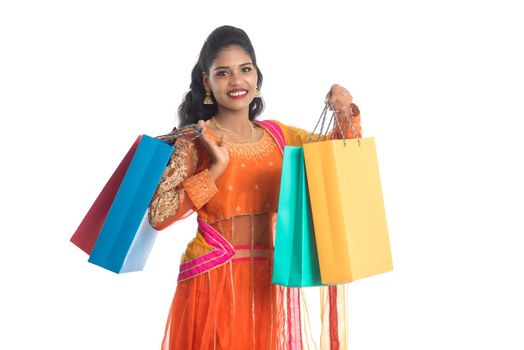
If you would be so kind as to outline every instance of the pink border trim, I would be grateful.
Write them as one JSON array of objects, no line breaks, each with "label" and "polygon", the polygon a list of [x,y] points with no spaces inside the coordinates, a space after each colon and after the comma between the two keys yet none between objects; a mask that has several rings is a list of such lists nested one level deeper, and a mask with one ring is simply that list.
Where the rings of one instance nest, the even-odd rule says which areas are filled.
[{"label": "pink border trim", "polygon": [[233,246],[211,226],[202,220],[197,218],[198,224],[198,230],[208,244],[215,248],[215,250],[198,257],[185,263],[180,265],[180,270],[178,278],[179,282],[193,277],[206,271],[219,266],[229,261],[235,253]]},{"label": "pink border trim", "polygon": [[257,121],[259,120],[255,120],[253,121],[264,127],[276,140],[279,145],[282,152],[283,152],[286,143],[285,142],[285,138],[283,132],[278,124],[269,120]]},{"label": "pink border trim", "polygon": [[234,261],[241,261],[248,260],[250,261],[251,259],[255,260],[259,260],[270,259],[270,257],[239,257],[231,259]]}]

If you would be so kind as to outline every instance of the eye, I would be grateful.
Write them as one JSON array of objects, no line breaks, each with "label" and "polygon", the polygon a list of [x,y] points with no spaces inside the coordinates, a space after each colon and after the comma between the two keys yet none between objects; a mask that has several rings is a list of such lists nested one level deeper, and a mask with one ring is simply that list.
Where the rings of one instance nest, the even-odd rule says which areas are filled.
[{"label": "eye", "polygon": [[[224,70],[223,71],[219,71],[215,74],[218,76],[224,76],[229,72]],[[244,67],[240,70],[242,70],[242,72],[247,73],[251,71],[253,69],[250,67]],[[223,73],[225,74],[222,74]]]}]

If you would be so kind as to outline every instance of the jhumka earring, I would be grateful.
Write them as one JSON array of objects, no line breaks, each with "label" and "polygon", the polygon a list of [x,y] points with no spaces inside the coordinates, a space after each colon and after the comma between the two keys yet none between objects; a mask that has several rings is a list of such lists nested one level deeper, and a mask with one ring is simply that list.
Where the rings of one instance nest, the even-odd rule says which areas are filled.
[{"label": "jhumka earring", "polygon": [[256,89],[254,97],[256,98],[257,97],[262,97],[262,96],[259,90],[257,89]]},{"label": "jhumka earring", "polygon": [[210,91],[208,90],[206,90],[206,95],[203,101],[203,104],[209,105],[214,104],[214,103],[210,95]]}]

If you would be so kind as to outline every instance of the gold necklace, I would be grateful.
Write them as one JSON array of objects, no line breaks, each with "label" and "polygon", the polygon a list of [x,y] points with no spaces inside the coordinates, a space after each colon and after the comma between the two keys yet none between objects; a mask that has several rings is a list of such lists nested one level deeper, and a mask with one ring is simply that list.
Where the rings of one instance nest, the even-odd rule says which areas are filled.
[{"label": "gold necklace", "polygon": [[227,133],[236,141],[239,143],[248,143],[256,141],[257,136],[252,122],[250,120],[251,135],[249,139],[246,139],[242,137],[230,130],[224,127],[217,122],[214,117],[211,118],[214,124],[217,128],[218,129]]}]

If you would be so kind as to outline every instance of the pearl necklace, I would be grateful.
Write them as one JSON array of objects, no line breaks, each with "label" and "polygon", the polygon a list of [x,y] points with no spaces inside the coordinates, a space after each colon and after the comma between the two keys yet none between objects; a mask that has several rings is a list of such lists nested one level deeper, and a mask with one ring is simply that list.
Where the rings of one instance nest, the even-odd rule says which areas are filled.
[{"label": "pearl necklace", "polygon": [[230,130],[224,127],[217,122],[213,116],[211,119],[216,127],[218,129],[227,133],[236,141],[239,143],[248,143],[256,141],[257,136],[252,122],[250,121],[251,134],[250,138],[246,139],[242,137]]}]

